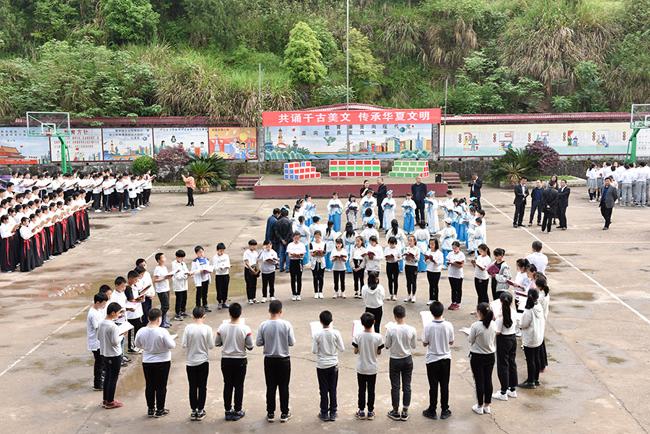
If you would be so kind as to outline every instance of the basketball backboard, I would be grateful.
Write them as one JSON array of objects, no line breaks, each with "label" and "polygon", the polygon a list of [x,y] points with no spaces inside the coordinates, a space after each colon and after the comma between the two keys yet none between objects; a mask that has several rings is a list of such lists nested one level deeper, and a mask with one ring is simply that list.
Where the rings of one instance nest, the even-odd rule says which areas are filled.
[{"label": "basketball backboard", "polygon": [[69,137],[71,136],[70,125],[70,116],[68,112],[26,112],[27,130],[28,136],[40,136]]},{"label": "basketball backboard", "polygon": [[631,115],[630,128],[635,129],[650,129],[650,104],[633,104],[631,110]]}]

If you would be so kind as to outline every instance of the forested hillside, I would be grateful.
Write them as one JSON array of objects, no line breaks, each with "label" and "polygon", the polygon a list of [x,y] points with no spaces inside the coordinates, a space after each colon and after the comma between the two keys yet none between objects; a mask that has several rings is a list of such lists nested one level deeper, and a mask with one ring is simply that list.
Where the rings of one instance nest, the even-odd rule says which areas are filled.
[{"label": "forested hillside", "polygon": [[[0,118],[22,116],[26,110],[65,110],[81,116],[207,115],[218,121],[258,122],[258,63],[262,64],[262,105],[264,110],[283,110],[345,102],[345,0],[0,0]],[[628,110],[631,103],[650,102],[650,0],[351,0],[350,50],[352,101],[402,108],[443,106],[445,79],[449,79],[449,113],[493,113]]]}]

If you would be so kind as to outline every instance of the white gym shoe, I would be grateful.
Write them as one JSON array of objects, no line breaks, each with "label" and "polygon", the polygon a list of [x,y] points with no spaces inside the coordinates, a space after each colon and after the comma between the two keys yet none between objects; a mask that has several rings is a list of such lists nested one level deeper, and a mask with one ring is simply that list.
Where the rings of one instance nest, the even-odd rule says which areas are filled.
[{"label": "white gym shoe", "polygon": [[412,302],[410,303],[415,303],[416,301],[416,297],[414,296],[412,296],[410,301]]},{"label": "white gym shoe", "polygon": [[506,395],[510,398],[517,398],[517,394],[516,391],[512,390],[507,390]]},{"label": "white gym shoe", "polygon": [[483,407],[483,412],[486,414],[490,414],[491,412],[491,408],[489,405],[485,407]]},{"label": "white gym shoe", "polygon": [[249,299],[247,302],[247,304],[251,305],[255,303],[254,302],[252,299]]},{"label": "white gym shoe", "polygon": [[293,295],[292,296],[292,301],[296,301],[297,296]]},{"label": "white gym shoe", "polygon": [[320,292],[318,293],[319,299],[324,299],[324,296],[322,292]]},{"label": "white gym shoe", "polygon": [[484,408],[481,406],[480,408],[477,403],[472,408],[472,409],[475,413],[480,415],[484,414]]},{"label": "white gym shoe", "polygon": [[317,293],[314,294],[314,299],[319,299],[319,294]]},{"label": "white gym shoe", "polygon": [[261,302],[261,303],[265,303],[267,300],[267,298],[266,297],[262,297]]},{"label": "white gym shoe", "polygon": [[434,301],[435,300],[430,300],[425,304],[428,306],[430,306]]},{"label": "white gym shoe", "polygon": [[508,400],[508,398],[507,394],[503,394],[499,391],[492,394],[492,398],[497,400],[506,401]]},{"label": "white gym shoe", "polygon": [[301,301],[301,296],[299,295],[296,296],[296,301]]},{"label": "white gym shoe", "polygon": [[277,299],[274,297],[270,297],[270,301],[273,301]]},{"label": "white gym shoe", "polygon": [[410,295],[408,296],[404,299],[404,302],[409,302],[411,301],[411,297]]}]

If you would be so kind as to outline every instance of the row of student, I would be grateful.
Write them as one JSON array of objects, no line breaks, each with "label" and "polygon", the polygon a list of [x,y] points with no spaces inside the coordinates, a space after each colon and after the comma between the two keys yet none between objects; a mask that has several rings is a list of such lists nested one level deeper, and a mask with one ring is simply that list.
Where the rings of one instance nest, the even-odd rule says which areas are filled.
[{"label": "row of student", "polygon": [[620,193],[619,202],[622,206],[647,206],[650,183],[650,167],[645,162],[635,163],[626,163],[622,166],[617,163],[604,162],[602,168],[592,163],[586,174],[588,185],[589,197],[591,202],[600,202],[600,197],[604,188],[604,180],[610,176],[612,176]]},{"label": "row of student", "polygon": [[[491,399],[504,401],[517,396],[515,387],[530,389],[539,387],[540,356],[549,301],[544,304],[542,293],[548,294],[546,280],[540,276],[536,281],[537,289],[530,290],[520,324],[524,332],[522,340],[527,362],[528,374],[526,381],[518,384],[516,360],[516,314],[510,293],[504,293],[492,306],[481,302],[477,307],[478,320],[468,329],[463,329],[470,344],[470,364],[475,381],[477,402],[471,409],[478,414],[491,414]],[[203,420],[206,416],[207,379],[209,372],[209,350],[215,346],[222,347],[221,367],[224,383],[223,396],[226,421],[236,421],[244,417],[243,405],[244,385],[247,368],[247,352],[253,349],[252,329],[244,324],[241,305],[234,303],[228,308],[231,320],[220,325],[214,338],[212,329],[204,324],[205,310],[199,306],[193,310],[194,324],[187,325],[183,334],[182,347],[187,348],[186,367],[190,393],[191,420]],[[384,348],[390,351],[389,372],[392,408],[386,415],[393,420],[408,420],[411,399],[412,353],[417,344],[417,329],[405,323],[406,311],[403,305],[393,308],[394,323],[387,327],[385,341],[377,331],[377,316],[368,310],[359,318],[364,331],[354,333],[352,345],[357,356],[358,408],[354,416],[361,420],[373,420],[375,416],[375,389],[379,368],[378,357]],[[260,324],[255,343],[263,348],[266,385],[266,410],[268,422],[275,422],[276,394],[279,390],[281,415],[279,420],[286,423],[291,417],[289,406],[289,385],[291,372],[290,349],[296,342],[291,323],[281,319],[282,303],[275,299],[269,306],[270,319]],[[442,318],[444,307],[439,301],[429,306],[433,319],[423,325],[422,342],[427,349],[425,358],[429,388],[429,406],[422,413],[426,418],[437,419],[438,395],[440,390],[441,420],[450,417],[449,388],[451,365],[451,346],[454,342],[454,327]],[[176,345],[173,337],[162,326],[162,311],[152,308],[148,315],[148,326],[136,332],[135,343],[144,349],[142,364],[146,382],[145,394],[149,417],[162,417],[170,413],[165,407],[167,382],[171,364],[171,351]],[[122,336],[116,322],[122,307],[114,302],[106,306],[108,298],[102,293],[96,295],[88,319],[88,347],[103,361],[105,372],[102,406],[109,410],[123,405],[114,398],[121,362],[120,357]],[[319,314],[320,328],[312,331],[312,352],[318,356],[316,366],[320,398],[319,418],[324,421],[335,421],[338,416],[337,386],[338,382],[338,352],[346,350],[340,331],[331,328],[333,317],[329,310]],[[492,373],[496,362],[501,390],[493,394]],[[378,286],[375,273],[372,285]],[[105,317],[99,320],[105,308]]]},{"label": "row of student", "polygon": [[61,193],[46,195],[43,199],[37,198],[25,202],[23,197],[16,199],[12,197],[1,201],[0,212],[0,269],[4,272],[14,272],[19,266],[21,272],[28,272],[72,248],[84,241],[90,236],[90,229],[87,208],[91,205],[85,201],[85,192],[75,193],[66,197]]}]

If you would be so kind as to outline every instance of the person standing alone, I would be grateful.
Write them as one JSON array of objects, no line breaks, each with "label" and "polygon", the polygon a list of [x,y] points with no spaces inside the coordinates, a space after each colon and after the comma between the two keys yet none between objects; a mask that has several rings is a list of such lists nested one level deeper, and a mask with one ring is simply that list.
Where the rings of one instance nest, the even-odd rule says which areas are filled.
[{"label": "person standing alone", "polygon": [[387,188],[383,181],[383,177],[377,177],[377,187],[376,191],[374,195],[377,200],[378,208],[379,223],[379,227],[387,231],[389,228],[383,226],[383,217],[384,211],[382,205],[383,201],[387,196]]},{"label": "person standing alone", "polygon": [[612,185],[612,178],[611,176],[605,179],[605,186],[601,198],[600,205],[601,213],[605,220],[605,224],[602,230],[608,230],[609,226],[611,222],[611,218],[612,212],[618,198],[618,192],[617,188]]},{"label": "person standing alone", "polygon": [[472,176],[472,180],[468,184],[470,188],[470,198],[474,197],[479,209],[481,209],[481,201],[480,203],[481,195],[482,181],[475,172]]},{"label": "person standing alone", "polygon": [[515,208],[515,212],[513,220],[513,227],[519,227],[524,225],[522,224],[525,211],[526,204],[527,198],[529,194],[528,189],[526,186],[527,180],[526,178],[521,178],[519,185],[515,186],[514,192],[515,194],[514,202]]},{"label": "person standing alone", "polygon": [[412,185],[411,190],[412,194],[412,198],[416,205],[416,221],[425,220],[424,206],[424,202],[426,197],[427,191],[427,186],[421,182],[421,177],[417,175],[416,179],[416,183]]}]

